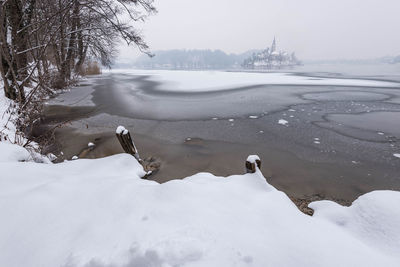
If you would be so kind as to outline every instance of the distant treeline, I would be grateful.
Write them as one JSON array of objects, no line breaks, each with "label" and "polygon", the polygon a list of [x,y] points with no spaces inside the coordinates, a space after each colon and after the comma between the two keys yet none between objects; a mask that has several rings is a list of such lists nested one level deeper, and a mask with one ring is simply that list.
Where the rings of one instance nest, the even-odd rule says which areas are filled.
[{"label": "distant treeline", "polygon": [[239,68],[243,61],[255,52],[255,50],[250,51],[240,54],[228,54],[220,50],[168,50],[166,51],[156,51],[154,57],[151,58],[145,55],[141,56],[134,62],[125,66],[120,65],[116,67],[129,67],[133,66],[138,68],[153,69],[220,69]]},{"label": "distant treeline", "polygon": [[400,55],[398,56],[393,58],[391,62],[389,63],[397,64],[395,63],[400,63]]},{"label": "distant treeline", "polygon": [[[244,62],[256,54],[263,52],[263,50],[252,50],[239,54],[228,54],[220,50],[202,50],[196,49],[194,50],[177,49],[173,50],[154,51],[154,57],[151,57],[144,55],[140,56],[137,60],[129,63],[118,63],[112,66],[118,68],[130,68],[132,67],[146,69],[217,69],[229,69],[242,68]],[[305,61],[306,64],[330,63],[335,64],[400,64],[400,56],[395,57],[385,57],[373,59],[348,60],[344,59],[330,60],[319,60]]]}]

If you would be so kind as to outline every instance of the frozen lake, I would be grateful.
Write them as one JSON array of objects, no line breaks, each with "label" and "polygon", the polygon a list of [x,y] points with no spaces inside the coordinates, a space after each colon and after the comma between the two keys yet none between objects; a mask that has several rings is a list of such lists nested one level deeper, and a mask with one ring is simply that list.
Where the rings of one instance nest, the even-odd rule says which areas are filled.
[{"label": "frozen lake", "polygon": [[163,163],[161,171],[153,177],[160,182],[205,171],[225,176],[243,171],[243,163],[248,154],[259,154],[263,161],[263,171],[273,185],[291,194],[300,196],[318,194],[347,199],[352,199],[362,193],[375,189],[400,189],[400,160],[393,155],[400,152],[400,78],[395,65],[381,71],[337,72],[319,71],[258,73],[210,71],[193,71],[115,70],[96,77],[91,77],[80,86],[50,101],[47,109],[48,123],[70,119],[72,124],[57,133],[65,158],[72,157],[85,147],[89,141],[97,143],[97,148],[85,157],[97,157],[121,152],[113,133],[118,124],[133,130],[137,145],[143,156],[154,156],[160,158]]}]

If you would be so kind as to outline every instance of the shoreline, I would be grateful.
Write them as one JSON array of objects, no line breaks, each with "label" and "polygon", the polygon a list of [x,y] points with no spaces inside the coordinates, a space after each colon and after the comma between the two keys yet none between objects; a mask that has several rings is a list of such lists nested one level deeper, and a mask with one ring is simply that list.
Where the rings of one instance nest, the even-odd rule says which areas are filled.
[{"label": "shoreline", "polygon": [[[161,169],[154,174],[149,176],[147,179],[161,183],[183,179],[205,171],[223,179],[227,178],[228,176],[244,174],[245,167],[243,163],[245,158],[252,150],[242,150],[240,154],[236,157],[231,155],[236,154],[238,148],[243,148],[246,146],[231,144],[223,144],[222,142],[208,141],[197,138],[194,138],[181,144],[172,144],[168,143],[141,135],[133,134],[134,141],[138,147],[140,155],[144,158],[154,157],[161,162]],[[63,138],[69,137],[71,141],[65,140],[60,140],[60,136],[56,136],[56,142],[53,147],[47,152],[59,154],[62,148],[63,152],[55,163],[60,163],[68,159],[77,154],[81,159],[94,159],[106,157],[124,152],[116,138],[114,132],[93,134],[87,135],[68,128],[61,128]],[[305,181],[300,181],[294,185],[288,187],[285,181],[280,181],[283,176],[287,180],[291,180],[290,177],[295,177],[295,171],[281,174],[272,172],[268,161],[264,161],[261,170],[269,183],[281,191],[285,192],[297,207],[304,213],[308,215],[312,215],[314,211],[308,207],[309,203],[320,200],[331,200],[343,206],[348,206],[363,193],[342,198],[337,196],[333,191],[322,192],[325,190],[313,190],[311,185],[300,187]],[[224,146],[225,150],[219,155],[204,155],[202,151],[209,150],[209,146],[218,147]],[[199,168],[197,161],[200,159],[206,160],[202,165],[203,169],[193,172],[193,167]],[[96,145],[90,149],[87,145],[90,141]],[[183,168],[175,168],[180,165]],[[80,151],[79,155],[74,152]],[[62,145],[63,141],[67,142]]]},{"label": "shoreline", "polygon": [[[335,200],[342,204],[347,204],[366,192],[386,188],[368,187],[341,191],[333,178],[326,177],[324,182],[316,183],[322,178],[311,171],[307,173],[307,169],[315,171],[316,166],[321,172],[335,171],[336,166],[328,163],[324,164],[306,161],[289,152],[272,147],[262,148],[253,145],[207,140],[193,137],[180,143],[173,143],[133,132],[133,138],[142,158],[154,157],[162,162],[161,170],[149,179],[162,183],[191,176],[199,172],[209,172],[222,177],[244,173],[243,161],[251,153],[259,154],[263,161],[262,171],[272,185],[285,192],[291,197],[300,201],[314,198]],[[51,148],[48,152],[58,154],[59,161],[68,160],[86,149],[89,142],[95,143],[95,147],[85,154],[84,158],[100,158],[116,154],[123,153],[112,128],[89,134],[75,128],[66,126],[56,130],[56,146]],[[291,162],[290,168],[284,168],[287,161]],[[64,155],[59,155],[62,150]]]},{"label": "shoreline", "polygon": [[[300,109],[309,107],[310,111],[305,111],[303,116],[308,112],[315,114],[314,107],[323,103],[318,104],[314,101],[308,103],[292,105],[254,120],[250,119],[236,119],[232,123],[221,118],[217,120],[171,121],[135,119],[124,113],[124,106],[117,105],[125,90],[119,86],[112,90],[110,76],[98,76],[90,81],[82,81],[82,85],[61,96],[67,100],[49,104],[45,112],[47,116],[44,121],[44,126],[71,119],[71,124],[56,131],[56,137],[59,148],[53,147],[52,151],[63,151],[63,155],[58,154],[61,160],[70,159],[86,149],[89,142],[95,143],[96,147],[92,150],[85,152],[85,158],[97,158],[123,152],[114,134],[116,126],[123,125],[129,128],[142,157],[154,157],[162,162],[161,170],[149,178],[161,183],[190,176],[200,172],[210,172],[218,176],[225,176],[244,173],[243,161],[250,154],[258,154],[263,160],[262,170],[269,183],[293,198],[299,208],[310,199],[329,199],[347,205],[359,196],[372,190],[387,189],[400,190],[400,183],[393,183],[393,179],[381,181],[382,171],[385,167],[384,163],[371,159],[371,163],[355,164],[343,154],[332,159],[325,153],[319,153],[318,146],[301,144],[301,139],[305,136],[297,136],[292,141],[291,132],[287,132],[286,128],[275,124],[276,120],[290,108]],[[323,142],[330,136],[324,137],[326,131],[331,132],[330,127],[314,125],[318,119],[304,117],[312,123],[312,136],[323,137]],[[244,135],[242,139],[248,141],[236,141],[228,139],[224,140],[209,138],[215,133],[220,136],[231,129],[237,129],[234,137]],[[346,142],[357,139],[335,133],[335,137],[346,146]],[[249,134],[254,125],[262,127],[263,133]],[[109,114],[115,107],[119,112]],[[139,81],[139,87],[147,86]],[[377,170],[371,167],[373,161]],[[70,103],[84,104],[79,106]],[[304,131],[300,128],[294,131]],[[367,142],[360,139],[358,142]],[[83,97],[89,97],[90,101]],[[296,112],[296,116],[302,115]],[[262,136],[268,136],[267,140]],[[386,145],[382,141],[380,145]]]}]

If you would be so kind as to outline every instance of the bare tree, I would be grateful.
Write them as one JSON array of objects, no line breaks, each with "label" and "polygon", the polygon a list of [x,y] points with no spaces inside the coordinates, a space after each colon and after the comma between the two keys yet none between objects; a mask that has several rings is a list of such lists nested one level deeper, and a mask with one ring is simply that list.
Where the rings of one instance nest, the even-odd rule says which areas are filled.
[{"label": "bare tree", "polygon": [[[156,12],[152,0],[0,0],[0,68],[1,76],[4,82],[4,93],[8,98],[19,101],[25,108],[37,91],[51,87],[65,87],[71,79],[73,73],[81,72],[83,65],[89,60],[97,60],[106,66],[110,66],[116,53],[116,45],[119,39],[136,46],[139,50],[150,55],[149,48],[138,31],[134,28],[133,23],[139,21],[143,21],[148,15]],[[27,97],[24,88],[33,81],[36,84]]]}]

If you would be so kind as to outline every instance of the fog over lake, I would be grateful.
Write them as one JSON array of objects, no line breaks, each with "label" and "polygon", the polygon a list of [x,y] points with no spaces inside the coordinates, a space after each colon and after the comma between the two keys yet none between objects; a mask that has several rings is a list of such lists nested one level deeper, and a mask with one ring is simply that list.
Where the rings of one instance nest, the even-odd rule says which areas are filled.
[{"label": "fog over lake", "polygon": [[[158,14],[149,18],[145,23],[140,26],[152,50],[185,49],[221,49],[229,53],[239,53],[252,49],[261,49],[269,46],[275,35],[284,50],[296,51],[300,59],[308,60],[315,59],[348,59],[371,58],[400,54],[400,37],[398,33],[400,1],[396,0],[351,0],[347,1],[327,0],[308,0],[304,1],[292,0],[252,0],[248,1],[228,0],[222,0],[218,1],[210,0],[197,1],[193,0],[176,0],[160,1],[154,2],[158,10]],[[123,47],[121,51],[120,60],[134,59],[139,54],[135,49]]]}]

